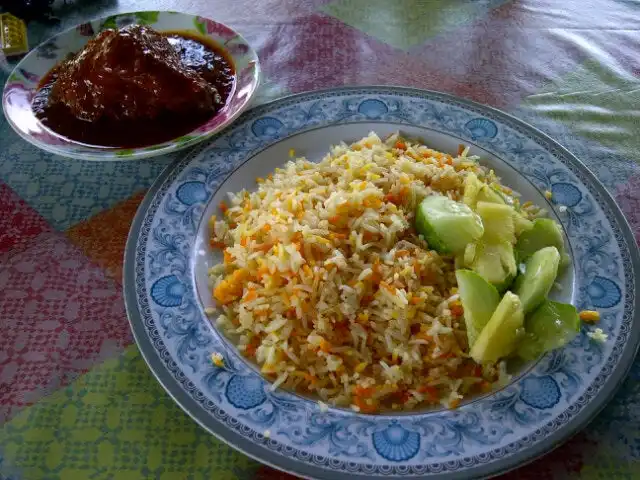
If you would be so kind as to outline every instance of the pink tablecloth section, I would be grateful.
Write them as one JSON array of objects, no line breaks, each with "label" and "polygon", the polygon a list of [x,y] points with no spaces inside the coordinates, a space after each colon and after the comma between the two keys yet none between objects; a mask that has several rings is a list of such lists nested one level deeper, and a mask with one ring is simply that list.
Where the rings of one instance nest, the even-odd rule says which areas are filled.
[{"label": "pink tablecloth section", "polygon": [[[122,253],[130,222],[146,189],[172,157],[131,163],[100,163],[69,161],[35,149],[14,134],[3,117],[0,121],[0,478],[47,479],[183,479],[282,478],[286,476],[260,465],[208,435],[175,406],[150,374],[131,340],[121,293]],[[342,85],[393,84],[445,91],[506,110],[544,130],[574,152],[596,174],[619,203],[640,241],[640,71],[640,4],[630,0],[398,0],[306,0],[162,1],[107,0],[56,5],[62,24],[54,28],[33,25],[29,33],[32,46],[63,28],[100,15],[144,8],[179,10],[216,18],[238,29],[258,50],[266,76],[259,102],[288,93]],[[508,475],[513,478],[640,478],[640,361],[616,398],[585,431],[545,458]],[[5,80],[11,65],[5,65],[0,80]]]}]

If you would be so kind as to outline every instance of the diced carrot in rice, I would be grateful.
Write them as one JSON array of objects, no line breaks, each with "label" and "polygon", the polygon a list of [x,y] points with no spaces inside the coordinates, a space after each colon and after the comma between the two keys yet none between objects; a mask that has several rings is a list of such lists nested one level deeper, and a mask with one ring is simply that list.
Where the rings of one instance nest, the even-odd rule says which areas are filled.
[{"label": "diced carrot in rice", "polygon": [[[498,181],[470,155],[463,169],[461,160],[396,136],[383,141],[373,134],[352,147],[338,146],[318,164],[298,159],[258,181],[258,191],[231,195],[229,203],[220,202],[223,220],[209,219],[210,245],[223,250],[225,269],[210,274],[214,298],[225,319],[220,325],[241,336],[242,354],[256,361],[265,375],[277,385],[322,395],[333,404],[372,414],[383,408],[408,408],[421,403],[455,406],[461,395],[491,387],[499,374],[473,365],[455,339],[463,328],[461,303],[453,301],[448,305],[449,318],[436,314],[436,307],[453,294],[453,263],[423,248],[424,244],[411,228],[416,201],[432,190],[462,199],[464,176],[473,171],[480,178]],[[462,379],[475,378],[469,385],[456,383]],[[436,371],[437,388],[430,384]],[[465,154],[464,145],[457,155]],[[434,330],[436,321],[442,328]]]}]

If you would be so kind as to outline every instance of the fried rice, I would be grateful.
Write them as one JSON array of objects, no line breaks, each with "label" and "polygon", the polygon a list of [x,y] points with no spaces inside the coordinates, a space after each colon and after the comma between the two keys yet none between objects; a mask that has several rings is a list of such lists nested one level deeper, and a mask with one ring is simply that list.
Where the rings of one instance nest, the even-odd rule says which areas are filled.
[{"label": "fried rice", "polygon": [[506,381],[505,364],[479,365],[470,359],[462,308],[457,294],[454,258],[431,250],[413,228],[414,211],[425,196],[438,193],[461,201],[465,176],[472,172],[518,207],[518,196],[500,184],[494,172],[480,165],[462,145],[454,157],[393,135],[384,141],[373,133],[352,145],[339,144],[318,164],[299,157],[265,179],[257,178],[258,190],[236,192],[220,205],[221,218],[210,218],[211,247],[222,250],[224,261],[210,270],[210,282],[218,309],[217,323],[236,344],[242,355],[256,363],[275,388],[283,387],[318,396],[321,401],[368,414],[386,410],[410,410],[420,406],[456,407],[466,396],[491,390],[496,382]]}]

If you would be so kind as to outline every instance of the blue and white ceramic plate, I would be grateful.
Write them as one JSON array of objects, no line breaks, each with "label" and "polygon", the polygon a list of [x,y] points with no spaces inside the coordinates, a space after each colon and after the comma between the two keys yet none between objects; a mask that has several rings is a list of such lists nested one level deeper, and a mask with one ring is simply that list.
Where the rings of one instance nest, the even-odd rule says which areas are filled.
[{"label": "blue and white ceramic plate", "polygon": [[[635,355],[640,335],[635,314],[639,256],[632,234],[616,204],[590,172],[566,150],[536,129],[499,111],[439,93],[392,87],[343,88],[293,96],[253,109],[208,145],[199,148],[164,172],[144,200],[133,225],[127,247],[124,277],[127,309],[137,344],[156,377],[178,404],[201,425],[225,441],[262,462],[304,477],[339,479],[362,477],[417,477],[476,478],[504,472],[545,453],[579,430],[603,407],[623,379]],[[282,391],[270,392],[268,383],[249,365],[209,322],[203,311],[211,302],[206,283],[206,267],[217,261],[207,249],[206,220],[226,192],[255,187],[254,180],[286,162],[290,148],[312,160],[320,158],[334,142],[358,140],[372,130],[382,135],[397,131],[420,138],[437,150],[453,151],[463,142],[501,175],[505,184],[519,190],[525,199],[546,205],[564,226],[573,264],[562,280],[564,287],[558,296],[582,309],[596,309],[601,312],[600,326],[610,337],[600,344],[587,337],[587,326],[569,346],[547,355],[502,390],[454,409],[385,416],[364,415],[338,409],[322,412],[315,401]],[[224,368],[214,367],[208,359],[213,350],[224,354]],[[548,203],[540,191],[551,190],[554,199]]]}]

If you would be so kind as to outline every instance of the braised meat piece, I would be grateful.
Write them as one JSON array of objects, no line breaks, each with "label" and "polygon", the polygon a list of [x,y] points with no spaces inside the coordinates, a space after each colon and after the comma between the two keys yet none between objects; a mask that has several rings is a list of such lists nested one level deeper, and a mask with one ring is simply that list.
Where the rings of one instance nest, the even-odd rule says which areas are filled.
[{"label": "braised meat piece", "polygon": [[61,65],[57,72],[57,78],[52,88],[49,100],[50,105],[64,104],[76,118],[90,122],[102,119],[119,120],[150,120],[166,114],[199,114],[219,109],[222,103],[221,96],[215,87],[205,81],[201,75],[183,64],[177,52],[165,37],[148,27],[139,25],[131,25],[118,30],[105,30],[92,40],[73,58]]}]

